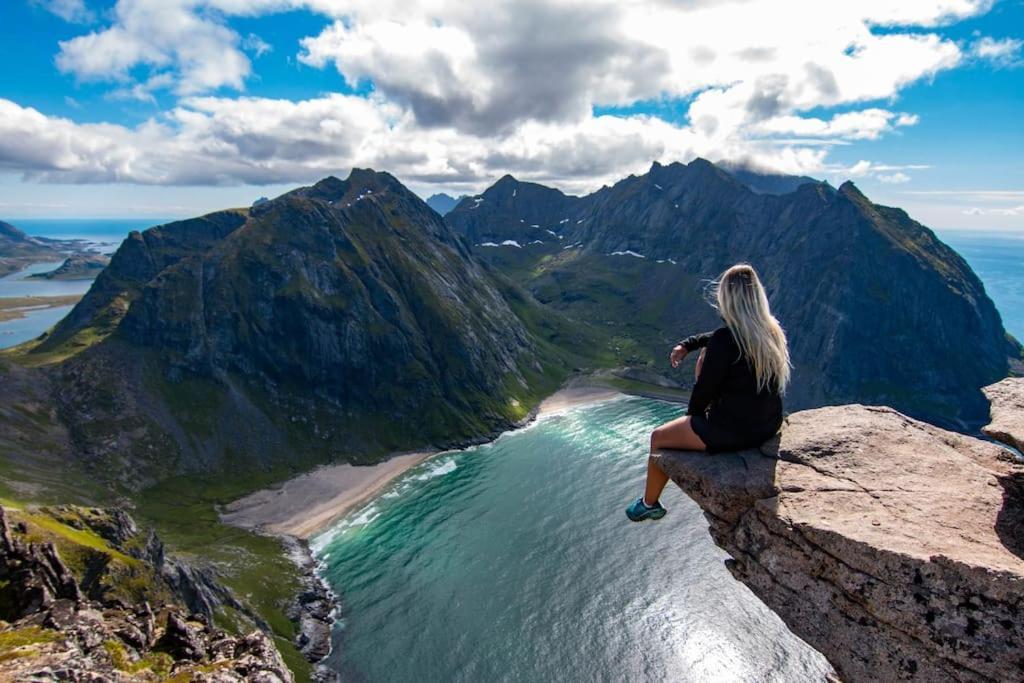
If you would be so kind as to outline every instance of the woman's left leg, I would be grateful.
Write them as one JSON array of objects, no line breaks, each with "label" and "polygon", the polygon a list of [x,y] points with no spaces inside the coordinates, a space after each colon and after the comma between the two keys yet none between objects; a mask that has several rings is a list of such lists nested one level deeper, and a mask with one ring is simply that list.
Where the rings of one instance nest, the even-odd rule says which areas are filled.
[{"label": "woman's left leg", "polygon": [[[706,450],[706,446],[700,437],[693,430],[689,416],[685,416],[666,423],[655,429],[651,434],[650,449],[651,453],[663,448],[683,450]],[[652,506],[656,504],[669,479],[657,464],[656,460],[649,456],[647,478],[645,489],[644,500],[645,505]]]}]

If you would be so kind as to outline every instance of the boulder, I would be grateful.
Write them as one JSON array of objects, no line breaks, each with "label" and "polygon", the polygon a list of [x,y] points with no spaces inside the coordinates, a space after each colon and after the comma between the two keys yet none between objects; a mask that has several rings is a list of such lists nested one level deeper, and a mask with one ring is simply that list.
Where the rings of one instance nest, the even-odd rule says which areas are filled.
[{"label": "boulder", "polygon": [[982,389],[990,402],[990,423],[982,429],[983,433],[997,440],[1012,446],[1019,451],[1024,452],[1024,378],[1010,377]]}]

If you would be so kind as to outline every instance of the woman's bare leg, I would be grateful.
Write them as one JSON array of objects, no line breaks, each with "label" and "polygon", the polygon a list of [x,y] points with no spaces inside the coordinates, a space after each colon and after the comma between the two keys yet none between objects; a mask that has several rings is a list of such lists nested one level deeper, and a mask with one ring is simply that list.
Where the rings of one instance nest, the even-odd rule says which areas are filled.
[{"label": "woman's bare leg", "polygon": [[[662,448],[682,450],[706,450],[706,446],[699,436],[693,431],[689,416],[684,416],[661,425],[652,432],[651,436],[650,449],[652,453]],[[669,479],[668,475],[664,473],[653,458],[649,456],[648,461],[648,470],[644,498],[644,503],[650,506],[657,502]]]}]

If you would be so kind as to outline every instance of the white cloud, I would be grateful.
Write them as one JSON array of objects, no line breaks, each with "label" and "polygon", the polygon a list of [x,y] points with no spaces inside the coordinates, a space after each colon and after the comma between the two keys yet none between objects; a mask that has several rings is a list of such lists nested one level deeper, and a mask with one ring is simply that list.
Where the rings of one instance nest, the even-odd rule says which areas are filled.
[{"label": "white cloud", "polygon": [[241,43],[242,47],[247,51],[252,53],[257,58],[272,51],[272,46],[257,35],[253,33],[249,33]]},{"label": "white cloud", "polygon": [[95,15],[86,5],[84,0],[33,0],[33,4],[38,5],[66,21],[74,23],[88,23],[95,20]]},{"label": "white cloud", "polygon": [[910,181],[911,177],[905,173],[899,172],[889,174],[880,174],[875,177],[882,183],[891,184],[902,184]]},{"label": "white cloud", "polygon": [[979,38],[971,47],[971,55],[978,59],[988,61],[999,67],[1008,68],[1013,68],[1024,65],[1024,59],[1022,59],[1022,49],[1024,49],[1024,41],[1015,38],[995,39],[987,36]]},{"label": "white cloud", "polygon": [[1002,208],[988,208],[972,207],[963,211],[964,215],[979,216],[983,215],[1000,216],[1024,216],[1024,205]]},{"label": "white cloud", "polygon": [[[167,89],[181,98],[175,107],[136,127],[75,123],[0,99],[0,166],[45,181],[166,184],[303,182],[359,164],[387,169],[416,184],[439,183],[454,191],[473,191],[503,172],[585,191],[630,172],[645,170],[651,160],[687,160],[695,156],[744,162],[783,172],[874,177],[883,182],[905,182],[908,167],[864,161],[847,168],[827,161],[830,147],[878,138],[919,121],[916,113],[889,109],[903,88],[964,62],[963,47],[939,34],[936,27],[989,10],[990,0],[925,0],[896,3],[874,0],[840,5],[812,0],[677,3],[651,0],[496,0],[485,4],[438,0],[411,3],[394,0],[118,0],[101,28],[61,43],[57,66],[80,80],[111,81],[111,96],[155,103],[154,92]],[[373,82],[371,98],[330,94],[299,101],[208,95],[224,89],[243,90],[256,58],[272,49],[259,36],[237,34],[230,20],[304,7],[332,21],[293,49],[306,66],[335,70],[349,83]],[[593,110],[690,99],[686,120],[673,123],[645,115],[595,115]]]},{"label": "white cloud", "polygon": [[130,83],[132,69],[140,66],[174,75],[176,93],[183,95],[199,93],[223,87],[242,89],[251,71],[250,61],[240,48],[241,37],[224,23],[211,4],[194,0],[119,0],[113,11],[114,21],[110,27],[60,42],[60,51],[56,59],[58,68],[83,80],[106,80],[124,83]]}]

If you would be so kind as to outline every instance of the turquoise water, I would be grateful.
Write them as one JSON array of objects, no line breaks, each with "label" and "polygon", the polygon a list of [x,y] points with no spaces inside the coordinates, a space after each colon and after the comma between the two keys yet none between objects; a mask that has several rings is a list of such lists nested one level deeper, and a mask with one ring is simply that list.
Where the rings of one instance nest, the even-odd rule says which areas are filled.
[{"label": "turquoise water", "polygon": [[973,231],[941,231],[938,236],[965,258],[984,284],[986,291],[995,304],[1001,315],[1005,329],[1018,339],[1024,341],[1024,232],[1012,233],[981,233]]},{"label": "turquoise water", "polygon": [[750,591],[733,579],[724,566],[725,553],[713,545],[700,509],[673,485],[663,498],[670,514],[658,523],[632,524],[625,519],[624,508],[641,491],[649,430],[680,412],[679,406],[631,397],[578,408],[504,435],[491,444],[439,456],[411,471],[368,507],[358,510],[314,543],[325,577],[340,598],[330,666],[348,681],[601,681],[644,680],[705,681],[820,681],[828,667],[824,659],[792,634]]}]

